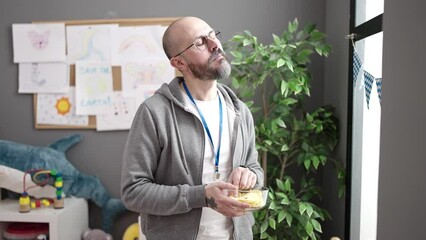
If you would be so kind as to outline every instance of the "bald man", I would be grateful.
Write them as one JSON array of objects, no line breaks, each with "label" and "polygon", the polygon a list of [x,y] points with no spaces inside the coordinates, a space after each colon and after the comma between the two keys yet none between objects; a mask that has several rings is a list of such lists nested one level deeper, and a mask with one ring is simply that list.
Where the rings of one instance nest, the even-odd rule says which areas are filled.
[{"label": "bald man", "polygon": [[216,80],[229,77],[231,67],[219,39],[220,31],[214,29],[201,19],[194,17],[184,17],[173,22],[166,30],[163,37],[163,47],[171,65],[182,73],[182,77],[175,78],[168,84],[164,84],[148,99],[140,105],[129,133],[123,156],[121,187],[122,200],[128,209],[140,213],[142,231],[148,240],[181,239],[236,239],[252,239],[252,227],[254,219],[251,213],[244,211],[249,205],[229,197],[230,193],[238,189],[247,189],[262,185],[263,181],[263,172],[257,160],[258,154],[255,145],[255,136],[253,118],[248,108],[235,94],[231,89]]}]

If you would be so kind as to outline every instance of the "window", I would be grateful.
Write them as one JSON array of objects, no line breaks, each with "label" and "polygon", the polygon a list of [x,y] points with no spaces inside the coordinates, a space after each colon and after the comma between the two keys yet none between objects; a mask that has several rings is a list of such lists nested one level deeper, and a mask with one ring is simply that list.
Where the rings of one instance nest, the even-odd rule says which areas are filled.
[{"label": "window", "polygon": [[384,0],[351,0],[351,16],[356,16],[351,18],[351,33],[353,38],[350,45],[350,68],[349,78],[353,84],[349,84],[348,119],[348,145],[347,166],[348,170],[346,220],[346,233],[345,239],[363,240],[376,239],[378,182],[379,168],[380,136],[380,128],[381,104],[380,99],[382,79],[382,45],[383,39],[382,24]]}]

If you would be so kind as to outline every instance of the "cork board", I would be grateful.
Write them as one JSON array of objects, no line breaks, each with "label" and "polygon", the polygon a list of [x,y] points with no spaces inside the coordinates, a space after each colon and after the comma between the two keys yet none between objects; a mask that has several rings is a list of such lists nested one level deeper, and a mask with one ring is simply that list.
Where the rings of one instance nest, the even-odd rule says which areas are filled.
[{"label": "cork board", "polygon": [[[178,18],[177,17],[173,18],[151,18],[129,19],[110,19],[80,20],[58,21],[35,21],[32,23],[63,23],[67,26],[76,25],[84,25],[107,24],[117,24],[120,26],[131,26],[154,25],[158,25],[167,26]],[[80,126],[61,125],[37,124],[37,94],[34,94],[33,97],[34,118],[35,128],[38,129],[96,129],[96,116],[89,116],[89,121],[88,125]],[[113,84],[113,91],[121,91],[121,67],[117,66],[112,66]],[[70,65],[70,86],[75,86],[75,64]],[[180,75],[180,73],[176,71],[176,75]]]}]

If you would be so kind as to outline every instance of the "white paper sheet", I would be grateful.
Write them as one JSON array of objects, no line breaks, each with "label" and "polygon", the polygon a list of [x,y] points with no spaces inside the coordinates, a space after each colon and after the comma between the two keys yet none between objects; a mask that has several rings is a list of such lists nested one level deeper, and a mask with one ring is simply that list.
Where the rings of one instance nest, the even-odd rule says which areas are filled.
[{"label": "white paper sheet", "polygon": [[115,91],[113,97],[112,104],[113,102],[113,111],[107,114],[97,115],[96,118],[96,122],[97,130],[100,131],[122,130],[126,130],[130,129],[136,110],[135,102],[135,98],[124,98],[121,91]]},{"label": "white paper sheet", "polygon": [[67,26],[66,30],[67,32],[67,44],[68,64],[75,64],[76,61],[87,61],[91,60],[96,61],[106,61],[110,63],[111,59],[111,34],[114,28],[118,28],[118,25],[114,24],[104,24],[100,25],[87,25],[71,26]]},{"label": "white paper sheet", "polygon": [[112,111],[112,107],[113,83],[111,66],[105,62],[98,62],[76,61],[76,107],[78,115],[95,115],[108,113]]},{"label": "white paper sheet", "polygon": [[64,94],[37,94],[37,116],[36,120],[37,124],[61,125],[80,126],[87,126],[89,122],[88,120],[88,116],[80,116],[76,115],[75,92],[75,88],[70,86],[69,92]]},{"label": "white paper sheet", "polygon": [[14,63],[33,62],[66,62],[65,47],[65,27],[64,23],[55,23],[53,24],[12,24],[13,37]]},{"label": "white paper sheet", "polygon": [[69,74],[68,67],[66,63],[19,63],[19,86],[18,93],[67,93],[69,89]]},{"label": "white paper sheet", "polygon": [[115,29],[113,35],[112,62],[113,65],[119,65],[124,62],[138,61],[142,59],[160,58],[167,59],[162,46],[162,38],[166,27],[159,25],[149,25],[147,26],[142,26],[120,27]]},{"label": "white paper sheet", "polygon": [[123,96],[128,97],[135,97],[135,89],[140,85],[160,85],[164,83],[170,82],[175,76],[175,69],[171,67],[167,59],[157,59],[154,58],[150,59],[141,60],[137,62],[127,62],[122,64],[121,71],[121,76]]}]

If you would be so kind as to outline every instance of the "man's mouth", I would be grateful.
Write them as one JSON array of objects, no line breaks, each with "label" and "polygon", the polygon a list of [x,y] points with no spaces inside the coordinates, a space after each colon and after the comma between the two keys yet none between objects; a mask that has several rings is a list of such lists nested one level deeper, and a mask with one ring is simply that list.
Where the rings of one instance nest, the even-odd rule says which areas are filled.
[{"label": "man's mouth", "polygon": [[210,57],[209,62],[220,61],[218,60],[224,59],[224,56],[220,53],[215,53]]}]

